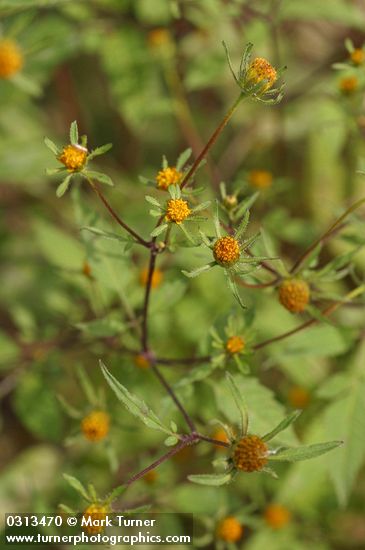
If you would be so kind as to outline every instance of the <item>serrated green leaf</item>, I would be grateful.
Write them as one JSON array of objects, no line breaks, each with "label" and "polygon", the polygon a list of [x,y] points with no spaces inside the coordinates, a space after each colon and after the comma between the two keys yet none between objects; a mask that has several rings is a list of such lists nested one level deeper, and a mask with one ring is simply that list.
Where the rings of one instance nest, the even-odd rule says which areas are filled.
[{"label": "serrated green leaf", "polygon": [[159,235],[164,231],[167,229],[168,225],[167,224],[163,224],[158,226],[149,234],[153,237],[155,237]]},{"label": "serrated green leaf", "polygon": [[269,460],[294,462],[311,459],[321,455],[330,451],[342,445],[343,445],[343,441],[332,441],[328,442],[299,447],[295,448],[286,448],[282,451],[279,450],[277,454],[270,455]]},{"label": "serrated green leaf", "polygon": [[88,156],[88,160],[91,160],[97,156],[103,155],[104,154],[112,148],[112,144],[110,143],[109,143],[102,146],[98,147],[91,151],[91,152]]},{"label": "serrated green leaf", "polygon": [[163,425],[161,421],[153,411],[141,400],[136,396],[129,392],[108,370],[101,360],[100,362],[101,370],[107,382],[118,398],[125,406],[129,412],[144,422],[144,424],[151,428],[158,430],[171,435],[171,431]]},{"label": "serrated green leaf", "polygon": [[242,435],[246,435],[248,431],[249,417],[246,403],[242,394],[235,381],[235,380],[229,372],[226,372],[226,378],[228,382],[229,388],[233,397],[240,416],[240,427]]},{"label": "serrated green leaf", "polygon": [[83,485],[78,479],[73,476],[64,473],[63,476],[64,478],[70,486],[74,489],[87,501],[91,501],[90,495],[86,489]]},{"label": "serrated green leaf", "polygon": [[298,418],[302,411],[298,410],[292,413],[285,418],[270,432],[263,436],[262,439],[264,441],[269,441],[274,438],[277,434],[283,431],[291,425]]}]

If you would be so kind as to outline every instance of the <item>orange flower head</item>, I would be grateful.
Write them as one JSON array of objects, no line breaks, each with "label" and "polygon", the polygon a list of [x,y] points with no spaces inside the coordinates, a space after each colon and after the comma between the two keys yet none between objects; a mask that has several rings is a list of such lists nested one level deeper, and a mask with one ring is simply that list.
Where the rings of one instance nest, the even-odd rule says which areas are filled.
[{"label": "orange flower head", "polygon": [[239,242],[234,237],[230,236],[225,236],[217,239],[214,245],[213,250],[213,254],[214,258],[218,264],[224,267],[230,267],[234,265],[239,259],[240,255],[240,249]]},{"label": "orange flower head", "polygon": [[267,60],[263,58],[259,57],[254,59],[250,64],[247,71],[247,81],[251,86],[256,85],[263,81],[267,81],[261,88],[260,92],[263,93],[269,90],[273,85],[277,79],[277,72]]},{"label": "orange flower head", "polygon": [[280,285],[279,290],[279,301],[289,312],[296,313],[304,311],[309,302],[310,298],[310,290],[308,285],[305,280],[297,279],[287,279]]},{"label": "orange flower head", "polygon": [[291,518],[291,513],[287,508],[280,504],[272,504],[267,507],[265,511],[264,516],[266,522],[271,528],[276,529],[280,529],[286,526],[289,522]]},{"label": "orange flower head", "polygon": [[262,471],[268,460],[268,448],[261,438],[255,435],[246,435],[236,445],[233,456],[233,461],[237,469],[246,472]]},{"label": "orange flower head", "polygon": [[157,173],[156,180],[157,186],[159,189],[166,190],[170,185],[175,184],[179,184],[182,178],[183,174],[174,167],[167,167]]},{"label": "orange flower head", "polygon": [[243,532],[243,527],[236,518],[232,516],[228,516],[219,522],[216,532],[216,537],[227,542],[231,542],[233,543],[238,541],[241,539]]},{"label": "orange flower head", "polygon": [[79,145],[71,145],[71,144],[64,147],[61,153],[58,158],[59,162],[65,165],[65,166],[69,172],[76,172],[82,170],[86,162],[88,153],[87,149]]},{"label": "orange flower head", "polygon": [[225,345],[226,350],[229,354],[233,355],[239,353],[244,350],[245,347],[245,343],[242,337],[238,336],[231,336],[227,341]]},{"label": "orange flower head", "polygon": [[110,426],[110,418],[108,414],[104,411],[100,410],[95,410],[90,413],[82,419],[81,425],[81,429],[86,439],[93,442],[97,442],[105,438],[109,432]]},{"label": "orange flower head", "polygon": [[169,199],[167,202],[166,216],[166,220],[173,223],[180,224],[190,215],[191,211],[186,200],[180,199]]},{"label": "orange flower head", "polygon": [[364,63],[365,59],[365,53],[363,49],[361,48],[356,48],[351,52],[350,57],[351,61],[356,65],[360,65]]},{"label": "orange flower head", "polygon": [[289,389],[288,396],[288,400],[290,404],[293,408],[303,409],[309,405],[310,399],[310,392],[306,388],[299,386],[293,386]]},{"label": "orange flower head", "polygon": [[143,480],[148,484],[152,484],[155,483],[158,477],[158,474],[156,470],[150,470],[143,476]]},{"label": "orange flower head", "polygon": [[266,170],[252,170],[249,174],[249,181],[250,185],[258,189],[266,189],[272,186],[273,176],[271,172]]},{"label": "orange flower head", "polygon": [[[101,504],[94,503],[89,506],[86,509],[83,513],[83,517],[84,521],[89,521],[93,522],[95,521],[99,522],[106,519],[107,515],[110,511],[109,507]],[[84,530],[90,535],[95,535],[103,532],[106,528],[102,525],[89,525],[84,525]]]},{"label": "orange flower head", "polygon": [[[151,283],[151,287],[153,288],[157,288],[161,283],[163,279],[163,274],[161,270],[157,268],[153,271],[153,273]],[[149,270],[148,268],[144,268],[140,273],[140,278],[139,276],[140,283],[142,286],[146,286],[148,281],[148,276]]]},{"label": "orange flower head", "polygon": [[9,78],[21,70],[24,61],[23,59],[23,55],[18,45],[14,41],[7,39],[3,39],[5,40],[0,40],[0,78],[6,79]]},{"label": "orange flower head", "polygon": [[82,268],[82,272],[87,278],[91,278],[92,271],[91,268],[90,264],[86,261],[83,264]]},{"label": "orange flower head", "polygon": [[146,357],[145,355],[141,353],[134,356],[134,363],[137,367],[141,369],[145,369],[150,367],[150,362]]},{"label": "orange flower head", "polygon": [[151,30],[148,35],[148,44],[149,44],[151,48],[158,48],[165,45],[170,43],[171,39],[171,35],[169,31],[165,28],[156,28],[152,30]]},{"label": "orange flower head", "polygon": [[341,92],[345,95],[350,95],[357,91],[359,84],[359,82],[356,76],[349,76],[341,79],[339,84],[339,88]]}]

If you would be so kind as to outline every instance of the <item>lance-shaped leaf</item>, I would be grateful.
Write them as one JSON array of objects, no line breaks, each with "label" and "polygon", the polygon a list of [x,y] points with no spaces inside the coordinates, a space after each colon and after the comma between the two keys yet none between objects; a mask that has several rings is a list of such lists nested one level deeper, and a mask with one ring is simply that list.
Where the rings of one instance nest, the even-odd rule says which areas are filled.
[{"label": "lance-shaped leaf", "polygon": [[124,243],[129,242],[134,242],[133,239],[132,240],[130,236],[124,236],[118,235],[112,232],[101,230],[100,228],[89,226],[88,226],[81,227],[81,230],[85,230],[90,232],[98,236],[103,237],[110,240],[116,240]]},{"label": "lance-shaped leaf", "polygon": [[216,486],[221,486],[226,484],[230,482],[233,478],[232,472],[225,473],[218,474],[203,474],[189,475],[188,477],[189,481],[199,484],[203,485]]},{"label": "lance-shaped leaf", "polygon": [[112,148],[112,145],[113,144],[109,143],[102,146],[98,147],[91,151],[91,152],[88,156],[88,160],[91,160],[97,156],[104,154]]},{"label": "lance-shaped leaf", "polygon": [[210,262],[210,263],[203,266],[192,271],[188,272],[186,270],[182,270],[182,272],[185,276],[190,278],[194,278],[204,272],[210,269],[216,265],[218,264],[214,261]]},{"label": "lance-shaped leaf", "polygon": [[79,138],[78,131],[77,121],[73,121],[70,126],[70,141],[72,145],[77,145],[78,143]]},{"label": "lance-shaped leaf", "polygon": [[275,437],[278,434],[286,429],[298,418],[302,411],[300,410],[296,410],[286,417],[271,431],[262,437],[262,441],[269,441]]},{"label": "lance-shaped leaf", "polygon": [[111,186],[115,186],[111,178],[105,174],[95,171],[89,171],[85,172],[84,172],[87,177],[95,179],[101,183]]},{"label": "lance-shaped leaf", "polygon": [[294,462],[306,460],[311,459],[326,453],[337,447],[343,445],[343,441],[331,441],[329,442],[321,443],[312,445],[295,448],[285,448],[281,451],[280,449],[276,454],[270,455],[269,460],[282,461]]},{"label": "lance-shaped leaf", "polygon": [[58,148],[55,143],[51,140],[49,138],[45,137],[44,140],[45,145],[56,155],[58,156],[60,152]]},{"label": "lance-shaped leaf", "polygon": [[126,489],[126,485],[122,485],[115,487],[109,494],[107,497],[107,501],[108,503],[112,502],[122,494]]},{"label": "lance-shaped leaf", "polygon": [[62,182],[58,187],[56,191],[56,194],[58,198],[61,198],[69,188],[71,182],[72,174],[69,174]]},{"label": "lance-shaped leaf", "polygon": [[234,297],[235,297],[242,309],[247,309],[247,307],[243,302],[240,295],[234,280],[232,276],[229,274],[228,273],[227,278],[228,285]]},{"label": "lance-shaped leaf", "polygon": [[241,433],[243,435],[247,435],[249,420],[247,407],[244,399],[234,379],[230,373],[226,371],[226,376],[229,386],[232,395],[240,415]]},{"label": "lance-shaped leaf", "polygon": [[161,431],[169,435],[173,435],[171,431],[163,425],[161,421],[153,411],[141,400],[136,396],[130,393],[108,370],[104,364],[100,361],[101,370],[106,380],[118,398],[125,406],[129,412],[144,422],[144,424],[153,429]]},{"label": "lance-shaped leaf", "polygon": [[87,501],[92,501],[88,492],[81,482],[76,478],[67,474],[63,474],[64,479],[67,481],[70,486],[74,489]]},{"label": "lance-shaped leaf", "polygon": [[188,148],[180,154],[177,160],[176,165],[176,169],[179,171],[181,171],[185,164],[191,156],[192,150],[191,148]]}]

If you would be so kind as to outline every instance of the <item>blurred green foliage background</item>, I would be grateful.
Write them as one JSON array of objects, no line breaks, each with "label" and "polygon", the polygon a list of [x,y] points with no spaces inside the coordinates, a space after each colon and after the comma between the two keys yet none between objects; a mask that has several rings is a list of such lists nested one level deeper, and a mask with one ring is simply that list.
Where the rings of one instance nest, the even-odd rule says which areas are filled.
[{"label": "blurred green foliage background", "polygon": [[[106,230],[116,230],[86,185],[74,185],[72,193],[58,200],[55,195],[56,182],[44,173],[56,163],[42,141],[46,134],[60,145],[68,143],[68,126],[75,119],[93,147],[112,141],[113,149],[94,164],[113,178],[116,186],[105,191],[114,208],[131,226],[147,237],[153,227],[139,174],[154,179],[164,153],[172,164],[184,148],[191,147],[196,157],[237,93],[220,41],[226,40],[235,64],[245,43],[253,41],[256,55],[268,58],[275,67],[286,65],[286,94],[281,104],[272,108],[244,102],[197,177],[211,199],[223,180],[229,189],[240,187],[250,194],[249,172],[268,169],[274,177],[271,187],[262,191],[252,211],[252,227],[263,226],[272,245],[289,266],[349,203],[364,195],[364,177],[356,172],[364,166],[364,66],[333,70],[332,63],[347,62],[346,37],[361,49],[365,34],[365,2],[361,0],[257,0],[110,0],[70,1],[0,0],[0,29],[2,37],[15,39],[24,54],[23,79],[0,79],[0,248],[2,273],[0,315],[1,474],[0,479],[1,512],[54,511],[61,501],[80,510],[85,505],[62,478],[63,471],[94,484],[101,496],[163,453],[162,439],[129,416],[106,387],[97,365],[100,357],[118,378],[163,416],[182,424],[178,414],[148,369],[137,369],[131,357],[120,352],[121,343],[134,344],[129,322],[140,313],[143,297],[140,275],[148,256],[137,247],[125,254],[118,242],[92,238],[79,228],[91,224]],[[295,430],[285,433],[287,443],[345,439],[344,448],[312,461],[278,468],[279,482],[253,473],[224,488],[198,487],[186,481],[187,474],[209,471],[212,458],[222,452],[203,444],[162,466],[154,483],[138,482],[121,500],[121,508],[151,502],[154,510],[188,512],[217,521],[225,515],[239,515],[246,529],[239,547],[255,550],[302,550],[310,545],[318,550],[365,547],[364,510],[365,480],[365,384],[364,309],[361,300],[337,313],[335,326],[321,324],[250,357],[251,374],[242,382],[251,414],[253,431],[266,432],[292,407],[288,396],[293,385],[308,390],[309,402]],[[233,304],[219,269],[190,282],[180,272],[205,262],[202,250],[182,248],[162,259],[163,282],[153,293],[151,312],[151,339],[160,356],[176,357],[209,352],[211,324],[222,328]],[[77,381],[76,368],[82,366],[104,397],[113,422],[108,440],[94,445],[82,437],[78,421],[69,418],[56,396],[60,395],[86,414],[91,408]],[[235,421],[227,387],[212,380],[182,387],[178,393],[193,416],[212,434],[211,418],[220,417]],[[294,327],[300,322],[280,306],[271,290],[243,291],[244,300],[255,311],[254,326],[258,342]],[[290,510],[293,519],[282,529],[273,530],[262,517],[269,502],[280,502]],[[328,260],[345,251],[360,232],[356,219],[353,226],[327,244],[323,257]],[[166,375],[173,384],[186,375],[186,366],[166,367]],[[341,79],[355,75],[358,80],[356,91],[346,95],[340,89]],[[352,288],[350,279],[330,284],[332,295],[344,295]],[[360,252],[354,260],[359,279],[363,276],[365,255]],[[85,261],[91,268],[92,278],[85,276]]]}]

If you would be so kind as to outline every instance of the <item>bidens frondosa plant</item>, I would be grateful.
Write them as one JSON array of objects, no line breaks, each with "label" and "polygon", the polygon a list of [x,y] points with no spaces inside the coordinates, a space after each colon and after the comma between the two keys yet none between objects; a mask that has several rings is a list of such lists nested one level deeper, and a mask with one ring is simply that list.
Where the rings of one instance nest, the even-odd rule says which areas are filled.
[{"label": "bidens frondosa plant", "polygon": [[[263,170],[249,177],[256,193],[248,196],[241,188],[231,188],[222,183],[213,210],[210,201],[199,201],[199,194],[209,190],[193,188],[197,174],[212,147],[242,101],[246,99],[274,105],[284,96],[282,86],[275,88],[282,73],[261,57],[251,58],[251,43],[243,53],[237,75],[233,70],[228,51],[227,57],[235,82],[239,88],[239,95],[196,158],[188,165],[192,150],[185,150],[171,166],[164,156],[161,169],[149,179],[141,179],[154,190],[144,198],[152,207],[145,236],[125,222],[105,197],[97,182],[110,184],[111,180],[106,174],[89,170],[89,162],[111,148],[108,144],[89,152],[86,135],[79,138],[76,121],[71,124],[70,142],[60,149],[47,138],[46,143],[61,166],[50,172],[65,177],[56,192],[60,198],[68,188],[72,178],[86,180],[113,220],[123,231],[123,236],[89,224],[83,227],[94,237],[118,242],[118,256],[137,264],[140,260],[139,251],[147,253],[136,274],[139,295],[133,298],[133,305],[126,307],[124,294],[120,296],[123,307],[123,325],[115,331],[95,332],[140,370],[134,369],[135,376],[154,376],[166,393],[166,403],[175,407],[185,425],[185,430],[169,417],[170,409],[162,407],[159,415],[139,396],[126,387],[123,374],[114,375],[101,360],[101,370],[106,382],[123,406],[146,427],[160,433],[168,450],[122,482],[106,500],[98,500],[72,481],[90,504],[84,514],[99,514],[130,486],[139,480],[151,478],[158,467],[170,458],[179,457],[191,473],[187,478],[194,483],[219,486],[233,481],[235,477],[259,473],[277,476],[270,466],[276,462],[294,462],[315,458],[343,444],[338,440],[299,446],[282,444],[282,432],[290,427],[300,414],[296,410],[267,430],[250,429],[249,411],[244,399],[246,380],[259,385],[257,374],[252,375],[251,360],[263,349],[329,317],[335,310],[364,292],[364,284],[353,276],[356,286],[345,296],[336,296],[326,288],[328,282],[350,276],[349,264],[364,243],[354,239],[351,243],[351,250],[325,264],[321,264],[321,252],[325,242],[341,229],[344,222],[365,201],[359,200],[334,222],[329,229],[304,251],[290,268],[285,265],[256,220],[253,232],[249,226],[250,212],[262,190],[271,186],[272,177],[270,172]],[[164,275],[174,261],[176,252],[187,249],[197,252],[191,263],[183,254],[178,256],[178,276],[181,272],[189,279],[204,273],[204,278],[213,277],[214,273],[205,273],[214,268],[218,279],[227,282],[234,299],[226,302],[233,312],[223,329],[216,318],[212,321],[213,327],[206,327],[206,339],[190,358],[160,357],[159,348],[166,338],[163,332],[158,343],[156,332],[151,336],[151,295],[156,296],[160,291],[151,292],[153,288],[166,286],[158,264],[162,255],[167,258],[163,271]],[[109,414],[103,401],[82,374],[80,381],[84,383],[90,406],[86,411],[77,411],[60,398],[65,409],[78,423],[78,431],[88,446],[100,441],[106,448],[110,437]],[[287,331],[259,341],[256,333],[262,328],[256,318],[254,333],[251,296],[264,289],[262,301],[271,299],[275,304],[279,301],[288,312],[306,316],[305,322]],[[223,406],[218,407],[221,414],[227,414],[227,423],[215,418],[211,422],[220,426],[220,432],[211,432],[211,425],[206,426],[204,417],[199,415],[199,422],[189,413],[188,406],[180,395],[191,396],[197,384],[206,384],[210,391],[231,391]],[[196,474],[193,461],[189,462],[194,446],[206,442],[214,449],[223,449],[212,465],[220,470],[216,473]],[[242,524],[228,513],[214,531],[216,539],[235,543],[242,535]],[[188,367],[188,373],[173,382],[164,375],[163,368],[177,365]],[[238,410],[238,421],[231,421],[227,404],[233,402]],[[87,240],[90,262],[94,261],[92,242]],[[241,288],[249,302],[247,309],[241,296]],[[115,456],[110,465],[116,472],[118,463]],[[281,313],[295,323],[295,318],[281,309]],[[78,328],[83,329],[89,323],[79,323]],[[206,254],[206,264],[198,256]],[[193,284],[182,276],[185,285]],[[109,322],[108,329],[116,326]]]}]

